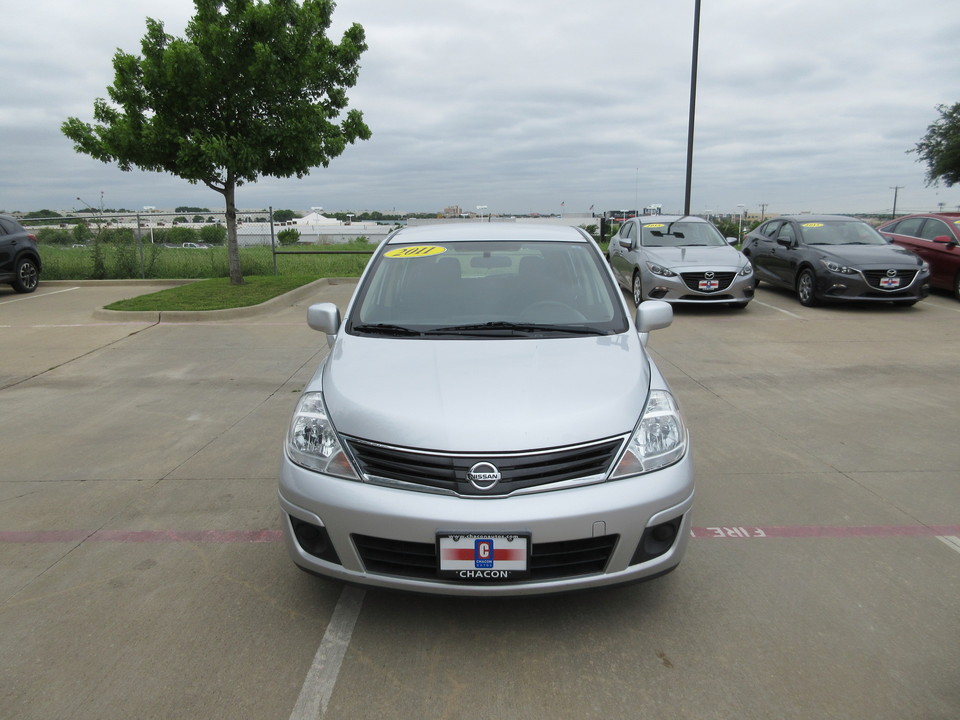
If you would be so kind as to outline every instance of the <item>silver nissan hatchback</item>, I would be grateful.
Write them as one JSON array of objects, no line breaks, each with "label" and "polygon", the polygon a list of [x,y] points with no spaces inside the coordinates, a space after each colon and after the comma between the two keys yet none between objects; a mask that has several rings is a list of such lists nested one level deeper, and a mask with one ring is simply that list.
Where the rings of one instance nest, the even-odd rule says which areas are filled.
[{"label": "silver nissan hatchback", "polygon": [[485,596],[546,594],[652,578],[676,568],[686,550],[695,487],[689,439],[675,397],[645,349],[648,333],[672,323],[672,307],[661,301],[642,302],[634,318],[595,241],[578,228],[504,223],[413,226],[390,234],[374,253],[343,316],[335,305],[321,302],[308,308],[308,325],[326,334],[330,351],[302,393],[288,428],[280,472],[279,495],[286,546],[295,564],[308,572],[370,586],[439,594]]}]

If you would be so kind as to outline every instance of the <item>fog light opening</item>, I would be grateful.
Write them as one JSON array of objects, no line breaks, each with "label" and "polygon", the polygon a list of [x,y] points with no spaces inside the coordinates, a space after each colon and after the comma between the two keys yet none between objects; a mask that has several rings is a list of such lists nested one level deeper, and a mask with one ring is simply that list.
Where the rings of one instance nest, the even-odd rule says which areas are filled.
[{"label": "fog light opening", "polygon": [[341,564],[338,556],[330,540],[329,535],[324,527],[312,524],[291,516],[290,520],[297,543],[306,553],[329,562]]},{"label": "fog light opening", "polygon": [[651,560],[667,552],[674,544],[678,536],[682,522],[682,516],[660,524],[647,528],[643,534],[630,564],[635,565]]}]

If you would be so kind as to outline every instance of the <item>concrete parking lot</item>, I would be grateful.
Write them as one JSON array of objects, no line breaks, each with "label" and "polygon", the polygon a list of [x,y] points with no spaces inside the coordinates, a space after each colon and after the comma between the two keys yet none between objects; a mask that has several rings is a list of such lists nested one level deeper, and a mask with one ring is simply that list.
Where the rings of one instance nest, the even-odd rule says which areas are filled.
[{"label": "concrete parking lot", "polygon": [[[279,540],[276,480],[281,443],[297,395],[326,352],[325,338],[304,324],[309,302],[329,299],[345,307],[353,282],[317,283],[308,296],[289,298],[251,315],[113,317],[97,311],[111,301],[159,289],[148,285],[44,283],[31,296],[0,289],[0,715],[20,720],[142,718],[350,718],[815,718],[956,720],[960,715],[960,448],[957,435],[960,303],[942,293],[910,307],[801,307],[792,296],[764,286],[747,310],[679,309],[672,327],[652,334],[649,347],[679,397],[693,437],[698,487],[691,547],[678,571],[649,583],[561,597],[486,601],[410,596],[350,588],[297,571]],[[618,367],[588,369],[606,375],[616,393]]]}]

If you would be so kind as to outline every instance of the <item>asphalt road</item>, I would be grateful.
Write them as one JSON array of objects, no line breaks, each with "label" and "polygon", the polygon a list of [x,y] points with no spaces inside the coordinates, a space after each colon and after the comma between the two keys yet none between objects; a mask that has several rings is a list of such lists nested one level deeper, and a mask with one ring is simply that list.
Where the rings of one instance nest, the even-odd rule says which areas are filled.
[{"label": "asphalt road", "polygon": [[[306,305],[326,298],[345,305],[353,284],[316,285],[309,296],[289,299],[251,316],[112,318],[97,310],[111,301],[156,287],[43,283],[32,296],[0,291],[0,717],[19,720],[165,718],[243,719],[488,718],[804,718],[955,720],[960,714],[960,448],[957,438],[960,303],[941,293],[909,309],[886,307],[802,308],[792,296],[763,286],[748,310],[679,309],[672,327],[652,334],[650,348],[679,397],[693,437],[698,485],[694,537],[678,571],[650,583],[562,597],[484,601],[411,596],[350,588],[297,571],[279,541],[276,478],[283,434],[298,393],[326,351],[325,339],[305,326]],[[591,369],[605,374],[616,393],[618,367]]]}]

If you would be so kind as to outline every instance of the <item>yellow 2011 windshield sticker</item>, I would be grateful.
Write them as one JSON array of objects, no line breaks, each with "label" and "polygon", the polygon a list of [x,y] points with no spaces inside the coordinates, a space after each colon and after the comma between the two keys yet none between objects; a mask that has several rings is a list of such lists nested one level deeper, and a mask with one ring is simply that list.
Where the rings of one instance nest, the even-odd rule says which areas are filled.
[{"label": "yellow 2011 windshield sticker", "polygon": [[385,257],[392,258],[414,258],[425,257],[440,254],[446,252],[447,248],[440,246],[430,246],[424,245],[422,246],[410,246],[394,249],[385,253]]},{"label": "yellow 2011 windshield sticker", "polygon": [[809,223],[804,223],[803,222],[802,227],[809,228],[819,228],[824,227],[824,223],[819,223],[811,222]]},{"label": "yellow 2011 windshield sticker", "polygon": [[647,224],[643,226],[646,228],[662,228],[667,226],[664,224]]}]

